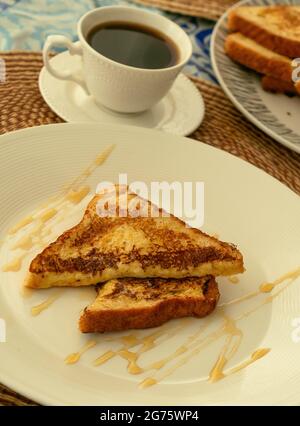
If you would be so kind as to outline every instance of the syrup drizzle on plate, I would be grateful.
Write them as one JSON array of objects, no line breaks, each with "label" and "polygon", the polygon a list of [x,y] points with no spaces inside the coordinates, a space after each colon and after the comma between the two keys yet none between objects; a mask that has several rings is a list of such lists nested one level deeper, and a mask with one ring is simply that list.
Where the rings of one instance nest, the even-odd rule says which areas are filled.
[{"label": "syrup drizzle on plate", "polygon": [[86,179],[92,175],[98,167],[99,167],[106,161],[116,145],[110,145],[94,159],[90,165],[78,176],[69,184],[65,186],[59,194],[51,197],[34,211],[32,214],[25,217],[8,230],[8,238],[17,237],[20,232],[22,232],[21,237],[10,246],[10,251],[21,250],[21,253],[5,264],[1,268],[3,272],[17,272],[22,269],[23,261],[28,255],[33,253],[29,250],[39,247],[43,247],[48,244],[52,240],[51,235],[53,230],[59,223],[63,221],[67,214],[73,211],[71,207],[81,202],[90,192],[90,187],[85,184]]},{"label": "syrup drizzle on plate", "polygon": [[97,342],[93,340],[89,340],[78,352],[73,353],[69,355],[65,358],[65,363],[68,364],[73,364],[79,361],[82,355],[90,349],[94,347],[97,343]]},{"label": "syrup drizzle on plate", "polygon": [[51,296],[42,302],[37,305],[32,307],[31,310],[31,314],[32,316],[36,316],[38,315],[42,312],[47,309],[57,300],[60,295],[61,294],[57,294],[52,296]]},{"label": "syrup drizzle on plate", "polygon": [[[239,372],[268,354],[271,348],[258,348],[251,354],[249,358],[232,368],[226,369],[228,363],[238,351],[243,338],[243,333],[236,323],[241,320],[256,312],[265,305],[270,303],[291,285],[300,275],[300,267],[285,274],[272,282],[261,285],[258,290],[222,305],[219,309],[223,316],[223,322],[216,329],[205,335],[208,322],[202,325],[197,331],[178,346],[174,351],[163,358],[152,361],[149,365],[142,367],[138,364],[142,355],[169,338],[177,334],[180,328],[185,329],[188,323],[183,320],[175,328],[172,323],[144,336],[133,334],[108,340],[121,343],[120,350],[109,349],[92,362],[94,366],[102,365],[117,356],[127,361],[127,373],[136,375],[151,371],[157,372],[143,379],[138,385],[142,390],[158,383],[170,376],[181,367],[216,341],[225,337],[225,341],[221,348],[211,369],[208,373],[208,382],[214,383]],[[224,307],[232,304],[236,304],[258,296],[265,296],[283,283],[287,284],[275,293],[266,297],[254,308],[241,314],[236,318],[229,317],[224,311]],[[139,348],[134,351],[134,347]],[[164,369],[170,364],[169,368]]]}]

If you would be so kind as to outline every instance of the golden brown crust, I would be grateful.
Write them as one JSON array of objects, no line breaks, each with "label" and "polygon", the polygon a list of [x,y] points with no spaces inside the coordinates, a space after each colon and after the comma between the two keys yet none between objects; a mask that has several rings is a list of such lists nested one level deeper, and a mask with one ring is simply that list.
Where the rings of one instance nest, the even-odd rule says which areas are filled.
[{"label": "golden brown crust", "polygon": [[[239,32],[248,37],[254,40],[263,46],[282,55],[292,58],[300,57],[300,40],[292,39],[280,33],[280,27],[277,33],[268,28],[268,19],[267,14],[263,27],[262,23],[251,21],[245,16],[241,15],[240,12],[244,7],[233,9],[229,14],[228,19],[228,29],[231,31]],[[282,29],[289,28],[294,28],[296,29],[300,27],[300,9],[298,14],[294,13],[289,6],[277,6],[273,7],[264,8],[268,13],[273,11],[280,15],[282,20]]]},{"label": "golden brown crust", "polygon": [[221,276],[232,275],[244,272],[243,262],[243,258],[230,261],[226,260],[221,261],[217,260],[212,262],[204,263],[195,268],[179,271],[175,269],[163,270],[159,267],[148,268],[144,270],[135,268],[134,272],[129,264],[127,270],[122,269],[122,275],[120,269],[109,269],[105,272],[94,275],[88,274],[81,272],[56,273],[51,273],[36,274],[29,272],[25,279],[24,286],[31,288],[47,288],[55,286],[70,286],[75,287],[92,285],[112,279],[129,277],[142,278],[160,277],[165,279],[170,278],[180,279],[186,277],[199,277],[207,275]]},{"label": "golden brown crust", "polygon": [[[84,333],[118,331],[130,329],[140,329],[154,327],[161,325],[171,319],[192,316],[200,318],[210,314],[214,309],[219,299],[219,293],[217,284],[214,277],[191,278],[190,281],[180,280],[175,284],[176,288],[180,289],[180,285],[184,283],[188,286],[199,286],[200,292],[195,291],[187,296],[184,289],[181,295],[179,291],[175,294],[165,298],[161,295],[154,298],[154,303],[151,296],[143,305],[133,303],[129,303],[116,309],[98,309],[87,307],[83,312],[80,318],[79,323],[80,331]],[[139,280],[144,281],[152,282],[150,280]],[[126,287],[126,279],[123,285]],[[147,301],[151,301],[148,305]],[[120,296],[117,293],[116,297]]]},{"label": "golden brown crust", "polygon": [[[241,254],[233,245],[219,241],[209,236],[197,229],[188,228],[184,222],[174,216],[164,217],[162,209],[158,209],[159,217],[122,217],[118,215],[107,217],[100,217],[96,212],[96,206],[102,195],[96,195],[89,204],[83,218],[79,224],[62,234],[59,238],[40,253],[30,264],[30,272],[25,282],[26,286],[36,288],[45,288],[53,286],[71,286],[90,285],[116,278],[131,277],[143,278],[148,277],[179,278],[187,276],[201,276],[209,274],[218,275],[243,272],[243,259]],[[128,194],[128,203],[137,195]],[[151,209],[153,205],[146,201],[146,208]]]},{"label": "golden brown crust", "polygon": [[298,95],[299,94],[300,96],[300,79],[299,81],[295,83],[295,89]]},{"label": "golden brown crust", "polygon": [[261,81],[263,89],[266,91],[274,93],[283,93],[289,95],[293,95],[297,94],[297,92],[295,86],[293,82],[289,82],[282,80],[276,78],[272,76],[267,75],[262,77]]},{"label": "golden brown crust", "polygon": [[187,269],[190,267],[195,267],[201,263],[235,259],[229,253],[221,249],[217,249],[212,247],[205,247],[201,248],[193,248],[192,251],[188,249],[171,252],[162,252],[142,254],[136,250],[126,254],[114,252],[108,253],[102,253],[100,258],[98,252],[93,249],[87,253],[85,257],[78,257],[63,259],[56,255],[52,254],[48,257],[43,252],[43,263],[39,265],[36,259],[30,266],[30,272],[39,273],[43,273],[43,271],[58,273],[59,272],[74,272],[78,271],[94,275],[108,268],[116,268],[121,261],[127,264],[137,261],[141,266],[143,270],[156,265],[160,265],[164,269],[176,268],[178,271]]},{"label": "golden brown crust", "polygon": [[261,74],[267,74],[282,80],[289,82],[291,81],[293,68],[292,67],[291,62],[288,58],[275,54],[271,56],[269,54],[270,52],[266,52],[265,49],[258,45],[250,39],[246,39],[241,33],[233,33],[226,38],[225,45],[225,51],[228,56],[235,61]]}]

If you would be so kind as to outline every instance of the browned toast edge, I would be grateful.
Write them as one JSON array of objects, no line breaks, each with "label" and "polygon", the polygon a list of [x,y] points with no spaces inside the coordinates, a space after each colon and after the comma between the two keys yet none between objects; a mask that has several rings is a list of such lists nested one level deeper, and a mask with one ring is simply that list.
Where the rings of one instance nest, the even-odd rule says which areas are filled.
[{"label": "browned toast edge", "polygon": [[254,22],[250,22],[242,16],[237,13],[239,8],[235,8],[237,9],[231,11],[228,16],[228,27],[229,31],[239,32],[248,37],[256,41],[263,46],[273,51],[288,57],[293,58],[300,57],[300,41],[292,40],[276,34],[272,33],[266,28],[264,28]]},{"label": "browned toast edge", "polygon": [[215,308],[219,299],[219,292],[217,284],[213,276],[207,283],[207,289],[204,300],[203,297],[177,297],[159,302],[152,307],[134,308],[127,308],[116,310],[91,311],[87,306],[82,313],[79,322],[79,328],[82,333],[101,332],[99,333],[135,329],[141,329],[155,327],[159,326],[171,319],[179,318],[188,316],[192,316],[200,318],[206,316],[212,312]]},{"label": "browned toast edge", "polygon": [[272,58],[272,60],[266,58],[261,54],[248,47],[241,44],[236,40],[235,35],[241,33],[234,33],[226,37],[225,43],[225,51],[228,56],[233,60],[261,74],[271,75],[282,80],[291,81],[292,73],[293,69],[291,63],[288,62],[279,58]]},{"label": "browned toast edge", "polygon": [[[32,288],[46,288],[56,286],[70,286],[70,278],[74,275],[74,281],[72,286],[93,285],[99,282],[103,282],[109,279],[131,276],[128,272],[119,275],[112,266],[110,276],[103,275],[103,271],[94,267],[94,263],[88,260],[89,270],[68,268],[65,267],[63,271],[60,271],[56,264],[54,270],[49,271],[44,267],[43,262],[44,258],[58,242],[64,243],[64,240],[68,238],[85,219],[86,216],[90,215],[90,212],[99,197],[95,196],[88,204],[82,219],[78,224],[66,231],[58,237],[56,241],[50,244],[31,261],[28,273],[24,282],[24,286]],[[218,275],[229,275],[244,272],[243,257],[239,250],[232,244],[224,242],[206,234],[200,230],[195,228],[190,228],[190,232],[195,233],[199,233],[217,242],[219,246],[219,253],[216,249],[216,258],[203,258],[200,263],[199,270],[189,271],[184,268],[172,268],[169,266],[165,268],[166,272],[161,270],[160,277],[171,278],[167,273],[171,270],[174,278],[180,278],[193,275],[204,276],[209,274]],[[151,277],[158,276],[154,266],[149,265],[146,276]],[[218,263],[225,262],[228,273],[219,272]],[[107,261],[108,266],[105,264],[104,259],[101,259],[103,270],[112,265],[110,257]],[[178,260],[182,262],[185,256],[189,255],[188,251],[179,253]],[[182,224],[185,224],[182,220],[170,214],[170,218],[177,221]],[[144,278],[145,274],[141,272],[135,276],[138,278]],[[84,266],[84,259],[74,260]],[[53,282],[48,281],[48,276],[53,277]],[[161,215],[163,213],[163,209],[158,209]],[[222,248],[226,254],[221,252]],[[160,265],[159,260],[156,264]],[[152,202],[145,200],[150,204]],[[90,269],[93,265],[93,270]],[[97,269],[96,273],[94,269]]]},{"label": "browned toast edge", "polygon": [[289,95],[296,95],[297,91],[295,85],[292,81],[288,82],[283,80],[281,80],[269,75],[264,75],[261,80],[262,88],[266,91],[274,93],[283,93]]}]

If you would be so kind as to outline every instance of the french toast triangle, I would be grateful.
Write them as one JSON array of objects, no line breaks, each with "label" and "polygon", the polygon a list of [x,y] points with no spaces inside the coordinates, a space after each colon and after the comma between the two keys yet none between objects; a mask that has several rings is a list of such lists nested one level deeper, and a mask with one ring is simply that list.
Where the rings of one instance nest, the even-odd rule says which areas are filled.
[{"label": "french toast triangle", "polygon": [[25,286],[33,288],[46,288],[56,286],[68,286],[72,287],[92,285],[114,279],[127,277],[144,278],[155,277],[166,278],[199,277],[207,275],[229,275],[243,272],[243,259],[241,253],[233,245],[222,242],[201,232],[200,230],[188,227],[183,221],[171,215],[166,216],[164,211],[126,189],[115,186],[113,190],[97,194],[90,202],[80,223],[64,233],[34,258],[30,265],[30,271],[25,281]]}]

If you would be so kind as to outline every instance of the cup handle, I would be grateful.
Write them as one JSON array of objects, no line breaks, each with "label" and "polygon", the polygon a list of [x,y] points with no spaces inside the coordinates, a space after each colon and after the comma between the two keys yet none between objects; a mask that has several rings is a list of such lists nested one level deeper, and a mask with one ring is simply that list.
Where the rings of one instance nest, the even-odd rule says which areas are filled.
[{"label": "cup handle", "polygon": [[52,65],[49,56],[50,51],[54,47],[67,47],[71,55],[76,55],[74,54],[82,55],[82,48],[79,43],[77,45],[69,40],[68,38],[62,35],[51,35],[47,37],[47,38],[43,48],[43,59],[45,67],[50,74],[59,79],[65,80],[69,80],[73,81],[81,86],[86,90],[86,87],[84,81],[75,75],[70,72],[66,71],[57,71]]}]

